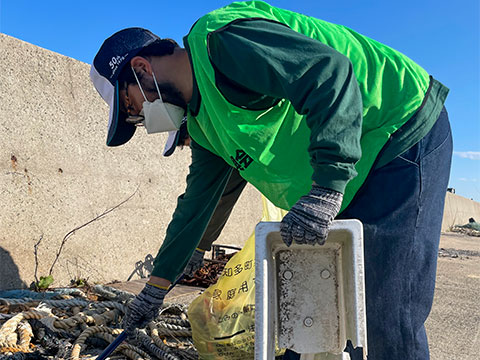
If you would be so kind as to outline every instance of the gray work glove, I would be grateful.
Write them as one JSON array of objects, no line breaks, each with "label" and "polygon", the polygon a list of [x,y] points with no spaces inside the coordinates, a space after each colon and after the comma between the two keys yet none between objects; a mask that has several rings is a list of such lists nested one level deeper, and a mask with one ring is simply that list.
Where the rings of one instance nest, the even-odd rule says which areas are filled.
[{"label": "gray work glove", "polygon": [[301,197],[297,202],[285,216],[281,223],[281,236],[286,245],[289,246],[294,242],[300,244],[316,244],[323,245],[327,237],[329,228],[333,220],[340,210],[343,198],[343,194],[314,184],[310,192],[306,195]]},{"label": "gray work glove", "polygon": [[190,277],[194,277],[193,276],[197,270],[204,266],[204,260],[205,250],[202,250],[198,248],[196,248],[183,272],[183,274],[184,274]]},{"label": "gray work glove", "polygon": [[158,316],[160,308],[168,291],[167,288],[159,287],[147,283],[143,289],[129,305],[127,311],[127,313],[123,321],[123,327],[129,337],[133,337],[135,333],[135,329],[143,328]]}]

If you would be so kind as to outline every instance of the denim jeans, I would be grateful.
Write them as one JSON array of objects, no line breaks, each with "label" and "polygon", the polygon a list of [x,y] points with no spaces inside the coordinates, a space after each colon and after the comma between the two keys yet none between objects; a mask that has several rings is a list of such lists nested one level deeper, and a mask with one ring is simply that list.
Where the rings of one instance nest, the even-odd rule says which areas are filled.
[{"label": "denim jeans", "polygon": [[[432,306],[435,284],[438,249],[446,190],[449,178],[452,149],[452,139],[447,112],[444,107],[438,120],[427,135],[415,145],[386,165],[371,172],[364,185],[344,212],[336,218],[355,218],[362,221],[364,228],[364,242],[368,356],[368,360],[429,360],[428,343],[424,325]],[[346,351],[350,353],[352,360],[363,360],[362,349],[354,349],[349,342]],[[299,355],[288,350],[283,359],[299,359]]]}]

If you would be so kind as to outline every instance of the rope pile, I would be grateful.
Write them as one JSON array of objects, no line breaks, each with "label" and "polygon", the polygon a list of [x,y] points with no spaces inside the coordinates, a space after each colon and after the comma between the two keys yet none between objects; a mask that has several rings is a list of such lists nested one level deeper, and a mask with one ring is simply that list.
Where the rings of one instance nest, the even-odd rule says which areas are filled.
[{"label": "rope pile", "polygon": [[[134,298],[133,294],[106,286],[97,285],[89,289],[89,295],[77,289],[70,291],[60,288],[57,295],[46,299],[39,299],[35,297],[11,298],[0,298],[0,360],[59,359],[77,360],[84,359],[94,359],[122,332],[121,323],[129,302]],[[148,325],[145,330],[138,330],[134,339],[129,339],[119,346],[109,359],[131,359],[194,360],[199,358],[193,345],[190,325],[187,319],[185,304],[166,304],[162,309],[159,317]]]}]

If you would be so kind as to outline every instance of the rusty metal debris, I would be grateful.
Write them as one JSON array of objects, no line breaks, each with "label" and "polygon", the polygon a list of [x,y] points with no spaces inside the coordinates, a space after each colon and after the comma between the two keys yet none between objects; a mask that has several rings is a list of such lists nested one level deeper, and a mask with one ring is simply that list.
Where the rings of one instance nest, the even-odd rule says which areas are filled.
[{"label": "rusty metal debris", "polygon": [[[78,290],[70,295],[63,295],[59,292],[57,296],[46,299],[20,298],[0,298],[0,360],[47,359],[95,359],[115,338],[122,331],[121,324],[128,303],[134,296],[133,294],[106,286],[96,285],[83,292]],[[153,322],[148,325],[146,330],[138,331],[135,339],[124,342],[109,359],[140,359],[193,360],[198,358],[191,336],[191,330],[186,313],[186,306],[182,304],[166,304],[161,311],[161,315]]]},{"label": "rusty metal debris", "polygon": [[[237,251],[241,250],[240,248],[226,245],[212,245],[212,259],[205,259],[204,261],[205,265],[196,272],[192,277],[186,276],[179,284],[207,288],[216,283],[223,271],[227,262]],[[226,253],[227,249],[236,251],[232,253]]]}]

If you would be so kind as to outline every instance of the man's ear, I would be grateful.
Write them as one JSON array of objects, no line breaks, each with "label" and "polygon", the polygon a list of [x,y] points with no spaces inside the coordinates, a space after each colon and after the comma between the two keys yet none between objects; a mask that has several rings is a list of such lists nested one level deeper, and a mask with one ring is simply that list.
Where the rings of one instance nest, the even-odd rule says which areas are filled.
[{"label": "man's ear", "polygon": [[145,72],[152,76],[152,67],[149,61],[143,57],[139,56],[136,56],[131,59],[130,64],[135,70],[138,74],[139,73]]}]

